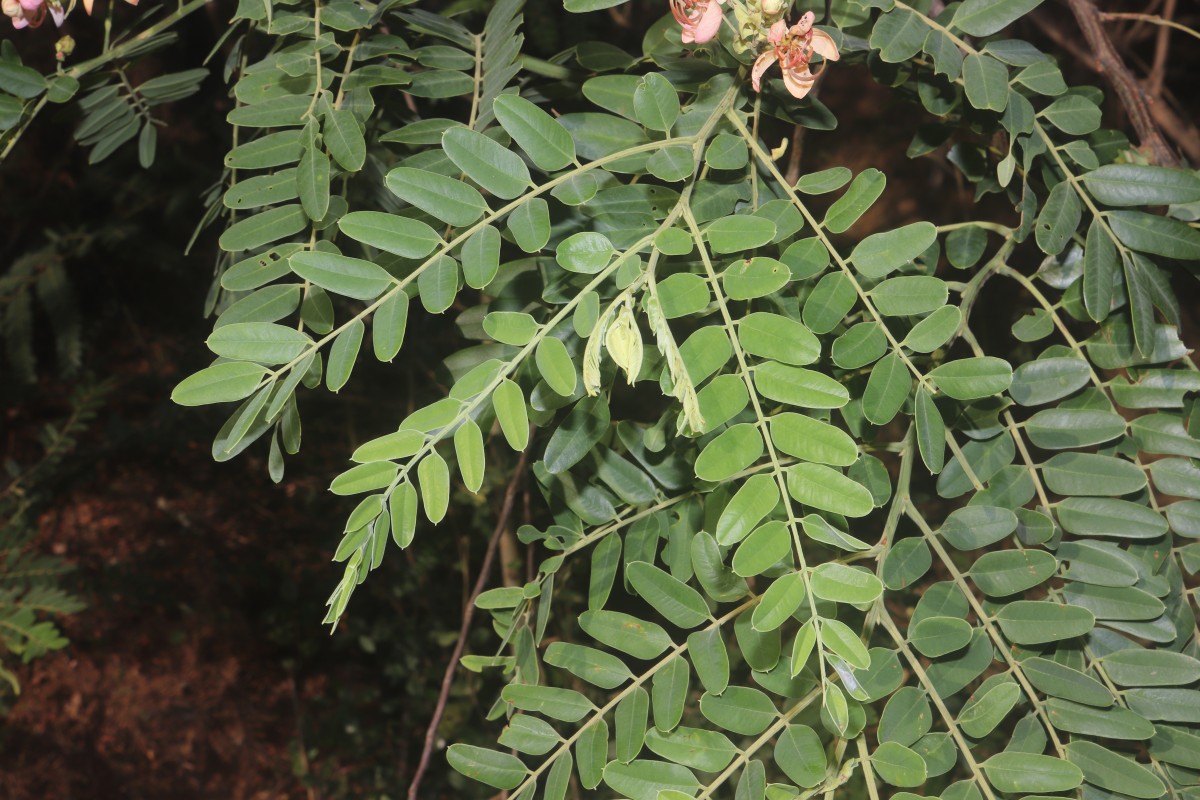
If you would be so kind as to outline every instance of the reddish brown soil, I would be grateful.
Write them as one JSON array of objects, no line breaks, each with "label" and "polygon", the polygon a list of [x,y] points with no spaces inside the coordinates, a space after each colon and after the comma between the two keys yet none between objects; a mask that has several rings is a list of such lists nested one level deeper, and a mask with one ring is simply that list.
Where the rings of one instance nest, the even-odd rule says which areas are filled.
[{"label": "reddish brown soil", "polygon": [[295,684],[281,663],[262,648],[220,573],[224,565],[262,557],[262,546],[249,539],[267,515],[239,496],[235,478],[247,468],[234,466],[202,482],[175,477],[186,473],[151,463],[100,463],[92,480],[62,496],[60,508],[43,516],[41,540],[78,565],[90,609],[65,621],[71,646],[22,670],[23,694],[6,720],[0,768],[0,796],[7,798],[277,798],[306,796],[291,770],[289,746],[296,737]]}]

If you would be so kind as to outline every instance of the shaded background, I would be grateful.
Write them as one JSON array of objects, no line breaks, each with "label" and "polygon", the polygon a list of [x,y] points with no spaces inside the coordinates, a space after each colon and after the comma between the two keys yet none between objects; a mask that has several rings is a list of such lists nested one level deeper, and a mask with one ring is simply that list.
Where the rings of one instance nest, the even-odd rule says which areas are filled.
[{"label": "shaded background", "polygon": [[[228,146],[226,90],[215,73],[191,99],[163,109],[157,164],[143,171],[131,146],[94,168],[68,135],[77,121],[73,106],[49,108],[0,170],[0,270],[26,257],[63,263],[77,302],[82,335],[77,364],[57,351],[43,312],[34,315],[36,379],[28,384],[5,362],[0,380],[0,447],[8,473],[20,472],[43,456],[38,432],[70,415],[72,392],[97,391],[99,407],[66,459],[39,474],[36,548],[77,567],[64,582],[89,608],[62,621],[70,646],[18,670],[24,693],[0,696],[0,798],[278,798],[401,797],[415,766],[436,694],[500,499],[495,486],[484,498],[459,494],[446,521],[403,554],[392,547],[381,569],[356,592],[344,623],[332,637],[320,626],[325,598],[342,573],[330,560],[348,506],[324,491],[356,443],[389,430],[410,409],[446,391],[433,365],[459,345],[451,313],[423,322],[390,367],[364,359],[336,400],[323,392],[304,393],[305,446],[278,487],[267,478],[265,440],[229,464],[213,464],[208,449],[223,418],[219,411],[176,408],[167,398],[174,384],[209,361],[202,342],[212,327],[201,311],[213,276],[216,232],[205,233],[188,256],[182,254]],[[912,133],[929,116],[876,84],[864,66],[842,65],[827,76],[819,94],[841,121],[837,132],[807,132],[800,143],[802,170],[879,167],[889,175],[887,193],[853,230],[854,238],[917,219],[962,220],[971,194],[942,152],[912,162],[904,156]],[[1167,141],[1197,158],[1196,108],[1183,102],[1200,60],[1195,40],[1174,32],[1164,52],[1157,27],[1114,20],[1107,29],[1132,70],[1157,95]],[[641,30],[663,11],[660,3],[636,3],[582,24],[546,0],[530,1],[524,26],[529,51],[547,58],[587,33],[637,51]],[[1015,33],[1057,53],[1070,83],[1102,84],[1065,5],[1050,0]],[[221,1],[184,22],[178,44],[137,64],[133,79],[197,66],[221,35],[233,4]],[[493,686],[461,673],[439,734],[449,739],[473,738],[495,696]],[[1190,2],[1103,2],[1104,10],[1165,14],[1196,27],[1200,14]],[[5,31],[29,62],[48,68],[55,31]],[[472,796],[436,752],[422,797]],[[978,310],[1006,332],[1016,312],[1015,298],[993,297]],[[102,25],[77,13],[68,25],[86,55]],[[485,623],[477,625],[467,652],[484,652],[494,641]],[[1105,124],[1124,127],[1122,112],[1110,95]],[[1195,318],[1194,283],[1182,302],[1186,320]],[[536,514],[537,498],[524,497],[522,514]],[[998,197],[996,219],[1012,219]],[[1185,337],[1195,343],[1194,320]]]}]

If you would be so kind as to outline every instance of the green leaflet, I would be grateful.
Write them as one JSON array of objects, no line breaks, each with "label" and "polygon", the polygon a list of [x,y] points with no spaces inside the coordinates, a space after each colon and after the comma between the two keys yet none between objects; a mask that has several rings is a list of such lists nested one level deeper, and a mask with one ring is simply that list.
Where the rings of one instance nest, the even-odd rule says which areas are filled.
[{"label": "green leaflet", "polygon": [[1137,164],[1109,164],[1089,172],[1082,177],[1087,190],[1097,201],[1114,206],[1163,205],[1175,203],[1183,204],[1200,200],[1200,179],[1194,174],[1184,170]]},{"label": "green leaflet", "polygon": [[391,253],[409,258],[418,259],[429,255],[441,241],[437,233],[426,223],[409,218],[369,211],[357,211],[344,216],[337,222],[340,230],[353,239]]},{"label": "green leaflet", "polygon": [[480,193],[465,183],[429,171],[403,167],[397,167],[386,175],[386,185],[396,196],[449,225],[458,226],[470,225],[482,215],[487,207]]},{"label": "green leaflet", "polygon": [[515,95],[502,95],[496,98],[493,108],[498,120],[539,168],[545,171],[553,171],[564,168],[574,159],[575,149],[569,133],[550,116],[529,101]]},{"label": "green leaflet", "polygon": [[299,204],[289,204],[264,211],[234,223],[220,236],[219,245],[224,250],[232,252],[252,249],[290,237],[300,232],[305,227],[306,218]]},{"label": "green leaflet", "polygon": [[1000,791],[1011,792],[1056,792],[1072,789],[1082,784],[1083,776],[1078,767],[1066,761],[1049,756],[1007,752],[992,756],[982,766],[989,782]]},{"label": "green leaflet", "polygon": [[337,392],[347,383],[357,360],[366,327],[361,320],[354,320],[334,341],[329,354],[329,361],[326,371],[326,387],[333,392]]},{"label": "green leaflet", "polygon": [[1003,112],[1008,102],[1008,71],[1006,66],[998,60],[983,54],[973,53],[964,58],[962,73],[966,96],[971,105],[978,109],[984,109],[996,112]]},{"label": "green leaflet", "polygon": [[841,233],[845,231],[858,220],[882,193],[886,180],[884,173],[872,168],[864,171],[855,177],[845,194],[832,205],[826,214],[824,223],[826,228],[834,233]]},{"label": "green leaflet", "polygon": [[965,33],[976,36],[986,36],[996,33],[1040,5],[1043,0],[1019,0],[1001,5],[990,3],[985,0],[968,0],[959,7],[951,21],[952,25]]},{"label": "green leaflet", "polygon": [[587,611],[579,617],[579,624],[584,631],[597,640],[613,648],[639,659],[648,659],[656,657],[672,645],[671,639],[661,627],[654,623],[641,620],[621,612],[607,611]]},{"label": "green leaflet", "polygon": [[289,260],[292,271],[302,278],[334,293],[361,300],[371,300],[393,285],[394,280],[390,274],[371,262],[318,251],[303,251],[293,254]]},{"label": "green leaflet", "polygon": [[469,745],[455,744],[448,749],[447,758],[453,768],[464,775],[499,789],[512,789],[519,785],[526,775],[526,770],[520,759],[509,754]]},{"label": "green leaflet", "polygon": [[171,395],[172,401],[181,405],[192,406],[240,400],[250,395],[267,373],[267,369],[256,364],[241,362],[228,362],[213,365],[190,376],[176,386]]},{"label": "green leaflet", "polygon": [[855,247],[850,256],[856,270],[869,279],[880,279],[910,262],[926,251],[936,238],[936,228],[929,222],[918,222],[895,230],[868,236]]},{"label": "green leaflet", "polygon": [[312,340],[302,332],[276,324],[264,322],[248,322],[226,325],[217,329],[206,342],[214,354],[233,360],[258,362],[264,364],[281,364],[295,359],[312,344]]},{"label": "green leaflet", "polygon": [[503,199],[511,199],[518,196],[532,185],[528,170],[520,157],[488,137],[466,128],[453,127],[445,131],[442,136],[442,146],[448,157],[469,177],[489,192]]},{"label": "green leaflet", "polygon": [[763,440],[759,432],[751,425],[744,424],[734,426],[723,432],[706,446],[695,462],[696,475],[703,480],[714,481],[721,481],[753,464],[762,454],[764,450]]}]

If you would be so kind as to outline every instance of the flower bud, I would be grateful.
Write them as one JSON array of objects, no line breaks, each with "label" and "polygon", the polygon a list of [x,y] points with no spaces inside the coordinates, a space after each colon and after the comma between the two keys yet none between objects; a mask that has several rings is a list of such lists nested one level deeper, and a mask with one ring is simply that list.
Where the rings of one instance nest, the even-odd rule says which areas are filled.
[{"label": "flower bud", "polygon": [[56,56],[57,60],[62,61],[71,55],[75,49],[76,43],[72,36],[67,35],[62,37],[56,42],[55,47]]},{"label": "flower bud", "polygon": [[769,17],[773,17],[781,13],[785,4],[784,0],[761,0],[761,7],[764,14]]},{"label": "flower bud", "polygon": [[626,304],[619,310],[617,317],[607,330],[605,338],[605,345],[614,362],[625,371],[627,382],[632,386],[640,372],[643,358],[643,346],[641,334],[630,306]]}]

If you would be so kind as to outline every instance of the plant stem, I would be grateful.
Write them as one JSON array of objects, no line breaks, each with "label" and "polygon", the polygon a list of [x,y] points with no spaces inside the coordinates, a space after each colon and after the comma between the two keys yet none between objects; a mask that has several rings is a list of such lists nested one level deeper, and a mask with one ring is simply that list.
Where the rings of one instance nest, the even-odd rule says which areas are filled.
[{"label": "plant stem", "polygon": [[459,663],[465,647],[475,609],[475,601],[487,586],[499,540],[508,527],[513,508],[517,490],[526,473],[532,449],[527,446],[520,456],[504,493],[501,510],[486,550],[483,562],[469,598],[464,607],[462,621],[455,645],[443,676],[434,712],[426,731],[422,752],[407,794],[408,800],[416,800],[421,782],[429,764],[437,730],[444,713]]}]

